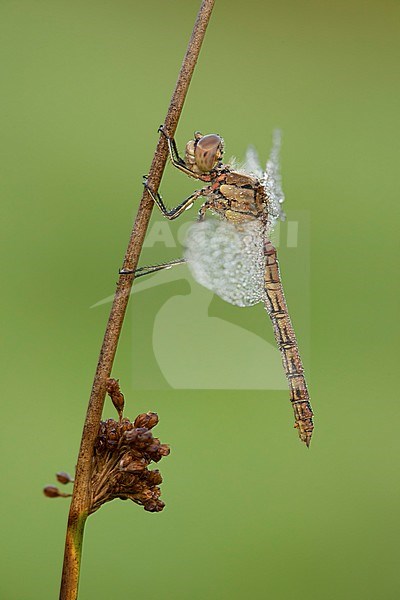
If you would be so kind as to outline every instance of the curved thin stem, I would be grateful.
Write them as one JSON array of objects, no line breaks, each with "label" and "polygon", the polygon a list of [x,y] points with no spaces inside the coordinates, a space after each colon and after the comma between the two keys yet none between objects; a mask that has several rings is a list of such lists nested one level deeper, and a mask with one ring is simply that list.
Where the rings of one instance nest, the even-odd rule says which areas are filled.
[{"label": "curved thin stem", "polygon": [[[141,200],[124,259],[123,269],[132,273],[120,275],[104,338],[102,345],[89,401],[76,468],[74,491],[69,514],[60,595],[60,600],[76,600],[79,580],[80,562],[84,528],[90,505],[90,480],[93,449],[97,435],[106,392],[106,381],[110,374],[134,278],[134,272],[136,268],[153,207],[153,201],[145,187]],[[201,4],[166,117],[164,126],[170,137],[174,135],[195,66],[214,4],[216,0],[203,0]],[[168,156],[168,146],[165,137],[161,135],[158,142],[148,177],[149,188],[157,192]]]}]

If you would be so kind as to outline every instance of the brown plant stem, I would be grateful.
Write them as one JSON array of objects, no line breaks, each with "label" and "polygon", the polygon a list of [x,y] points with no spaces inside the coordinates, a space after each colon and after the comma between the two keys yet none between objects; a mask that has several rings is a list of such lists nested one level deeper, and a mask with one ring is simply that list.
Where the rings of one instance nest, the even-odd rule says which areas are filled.
[{"label": "brown plant stem", "polygon": [[[98,432],[106,391],[107,378],[110,374],[134,278],[132,275],[120,275],[103,342],[94,379],[85,420],[76,468],[74,490],[69,513],[60,594],[60,600],[76,600],[77,596],[84,527],[90,506],[90,479],[94,445]],[[203,0],[201,4],[166,117],[164,125],[169,135],[174,135],[195,66],[214,4],[216,0]],[[123,268],[131,271],[136,268],[153,207],[153,201],[145,188],[144,190],[124,259]],[[148,183],[152,190],[157,192],[168,156],[167,142],[162,134],[158,142],[148,177]]]}]

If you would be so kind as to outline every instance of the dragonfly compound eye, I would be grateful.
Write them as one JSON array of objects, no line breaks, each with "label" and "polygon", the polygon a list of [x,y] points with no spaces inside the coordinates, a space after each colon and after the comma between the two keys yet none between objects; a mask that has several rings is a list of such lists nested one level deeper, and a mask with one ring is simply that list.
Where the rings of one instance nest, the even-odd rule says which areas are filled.
[{"label": "dragonfly compound eye", "polygon": [[195,161],[197,166],[200,171],[205,172],[211,171],[222,157],[223,153],[223,141],[221,137],[215,134],[210,134],[204,136],[199,139],[195,147]]}]

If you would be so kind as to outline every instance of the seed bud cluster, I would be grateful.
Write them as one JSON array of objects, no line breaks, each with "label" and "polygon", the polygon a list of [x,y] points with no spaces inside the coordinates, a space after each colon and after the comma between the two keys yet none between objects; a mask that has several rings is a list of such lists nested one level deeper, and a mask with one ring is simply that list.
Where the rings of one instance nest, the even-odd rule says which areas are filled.
[{"label": "seed bud cluster", "polygon": [[91,512],[95,512],[103,504],[116,498],[125,500],[129,499],[138,504],[143,506],[146,511],[159,512],[164,508],[164,503],[159,498],[161,493],[159,486],[163,480],[159,471],[148,469],[152,462],[158,463],[163,456],[167,456],[170,452],[169,445],[161,444],[159,439],[154,437],[151,430],[158,422],[158,417],[156,413],[148,412],[138,416],[133,423],[129,419],[124,418],[118,422],[112,419],[101,422],[98,437],[95,446],[91,484],[92,494],[92,503]]}]

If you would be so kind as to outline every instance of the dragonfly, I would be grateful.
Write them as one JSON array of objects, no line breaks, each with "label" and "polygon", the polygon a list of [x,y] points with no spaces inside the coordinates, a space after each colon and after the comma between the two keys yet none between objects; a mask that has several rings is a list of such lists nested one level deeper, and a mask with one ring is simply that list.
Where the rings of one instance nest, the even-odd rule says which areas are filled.
[{"label": "dragonfly", "polygon": [[[225,300],[239,306],[250,306],[259,302],[263,303],[271,320],[276,342],[279,349],[290,393],[290,399],[294,413],[295,424],[300,440],[309,447],[314,427],[312,410],[302,362],[295,334],[284,295],[276,249],[271,242],[271,233],[277,221],[285,218],[281,205],[284,199],[281,182],[279,155],[281,139],[279,130],[274,131],[272,148],[265,170],[261,168],[256,151],[250,146],[243,166],[223,162],[224,140],[220,135],[195,133],[193,138],[186,143],[184,159],[180,156],[174,138],[168,135],[163,125],[158,130],[167,140],[170,160],[173,166],[190,177],[206,183],[201,189],[197,190],[174,208],[168,210],[161,195],[150,188],[145,177],[144,184],[153,200],[165,217],[170,220],[176,219],[192,206],[199,197],[204,198],[198,213],[197,222],[192,225],[187,235],[185,257],[150,267],[141,267],[134,272],[139,276],[187,262],[195,279]],[[216,218],[206,218],[207,211],[211,212]],[[127,274],[133,271],[120,271]]]}]

